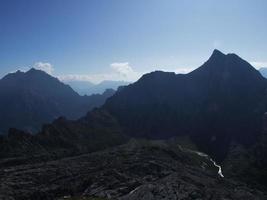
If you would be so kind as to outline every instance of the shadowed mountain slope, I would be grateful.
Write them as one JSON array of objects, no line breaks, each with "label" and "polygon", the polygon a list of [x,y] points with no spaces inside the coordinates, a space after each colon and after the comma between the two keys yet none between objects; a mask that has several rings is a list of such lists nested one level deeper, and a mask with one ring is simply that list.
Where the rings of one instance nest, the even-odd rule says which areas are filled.
[{"label": "shadowed mountain slope", "polygon": [[70,119],[76,119],[86,114],[90,110],[95,107],[103,104],[107,98],[114,94],[114,92],[110,90],[102,95],[80,96],[75,92],[69,86],[62,83],[57,79],[49,75],[42,71],[34,69],[32,69],[27,72],[18,72],[9,74],[0,80],[0,126],[0,133],[6,133],[9,128],[17,128],[33,132],[37,132],[43,123],[48,123],[60,116],[65,116]]},{"label": "shadowed mountain slope", "polygon": [[96,109],[90,112],[84,117],[74,121],[66,119],[62,117],[57,119],[53,123],[44,125],[41,131],[35,135],[30,134],[16,129],[10,129],[8,135],[4,136],[0,136],[0,158],[2,166],[24,163],[32,163],[40,160],[48,160],[60,158],[99,150],[126,142],[128,138],[123,135],[120,127],[115,118],[114,118],[108,113],[102,110]]},{"label": "shadowed mountain slope", "polygon": [[202,66],[188,74],[178,74],[167,72],[156,71],[145,75],[135,83],[125,87],[108,100],[104,106],[112,115],[116,117],[128,135],[136,137],[157,138],[167,138],[179,135],[190,135],[193,141],[204,151],[209,153],[220,160],[225,157],[229,145],[232,140],[248,145],[253,144],[260,133],[261,129],[261,120],[266,108],[266,96],[267,83],[265,78],[247,62],[234,54],[224,54],[217,50],[214,50],[213,54]]},{"label": "shadowed mountain slope", "polygon": [[[187,135],[198,147],[202,151],[206,152],[218,161],[222,161],[226,156],[230,146],[234,142],[247,146],[254,145],[262,131],[262,118],[265,112],[267,99],[266,97],[267,85],[266,79],[262,77],[258,71],[253,68],[250,64],[234,54],[224,54],[217,50],[214,50],[213,54],[201,67],[186,75],[157,71],[145,75],[139,80],[133,84],[121,88],[112,97],[111,96],[100,110],[118,121],[118,125],[127,136],[155,139],[165,139],[176,136]],[[66,125],[70,124],[76,132],[76,124],[70,121],[66,121]],[[68,129],[64,128],[60,131],[64,140],[64,133],[68,134]],[[86,128],[85,131],[81,134],[86,134]],[[73,96],[78,96],[75,92]],[[60,130],[61,123],[58,128]]]}]

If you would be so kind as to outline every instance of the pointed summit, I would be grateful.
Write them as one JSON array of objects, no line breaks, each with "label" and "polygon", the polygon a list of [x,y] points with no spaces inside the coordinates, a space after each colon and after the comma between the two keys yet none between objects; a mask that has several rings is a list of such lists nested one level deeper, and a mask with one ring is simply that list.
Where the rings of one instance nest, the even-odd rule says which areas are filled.
[{"label": "pointed summit", "polygon": [[31,68],[26,72],[34,72],[39,71],[33,67]]},{"label": "pointed summit", "polygon": [[216,49],[215,49],[209,59],[201,66],[189,74],[193,75],[191,76],[196,76],[200,79],[217,81],[218,82],[228,82],[230,81],[242,83],[246,82],[247,83],[252,83],[256,81],[261,81],[262,77],[258,71],[246,61],[241,58],[237,55],[232,53],[226,54],[223,53]]},{"label": "pointed summit", "polygon": [[225,54],[220,51],[216,49],[214,49],[212,54],[208,60],[209,61],[213,61],[222,60],[227,56]]},{"label": "pointed summit", "polygon": [[213,56],[224,56],[226,55],[217,49],[214,49],[212,55]]},{"label": "pointed summit", "polygon": [[[204,150],[219,160],[225,158],[232,138],[238,142],[246,144],[253,142],[254,134],[259,134],[253,130],[260,130],[262,114],[266,111],[265,106],[265,98],[267,86],[267,81],[247,62],[235,54],[224,54],[218,50],[214,50],[211,57],[202,66],[188,74],[168,76],[163,72],[156,72],[144,75],[141,79],[120,91],[106,101],[104,108],[114,115],[122,126],[124,131],[131,136],[151,138],[169,138],[186,133]],[[214,135],[221,139],[211,142]]]}]

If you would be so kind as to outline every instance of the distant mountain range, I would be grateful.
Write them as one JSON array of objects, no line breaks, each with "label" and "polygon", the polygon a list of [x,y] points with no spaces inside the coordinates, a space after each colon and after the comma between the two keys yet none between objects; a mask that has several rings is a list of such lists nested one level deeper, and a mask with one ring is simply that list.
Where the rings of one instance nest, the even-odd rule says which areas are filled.
[{"label": "distant mountain range", "polygon": [[[156,71],[144,75],[136,82],[121,88],[112,96],[100,108],[94,109],[85,116],[77,120],[68,120],[64,118],[59,118],[52,123],[45,125],[39,133],[33,136],[24,131],[10,128],[9,135],[0,137],[0,151],[1,165],[8,166],[15,163],[20,164],[58,158],[90,152],[125,143],[131,138],[164,140],[172,138],[187,137],[199,151],[206,153],[223,166],[224,171],[227,181],[237,180],[265,191],[267,187],[267,136],[267,80],[247,62],[235,54],[225,54],[215,49],[211,56],[202,66],[187,74],[177,74],[168,72]],[[96,155],[104,155],[103,159],[99,162],[107,165],[119,163],[120,159],[105,160],[120,151],[122,159],[126,159],[124,166],[135,174],[141,173],[145,169],[149,170],[153,167],[157,172],[169,162],[161,155],[166,155],[179,164],[180,169],[184,168],[183,164],[186,159],[182,153],[173,152],[172,148],[184,151],[182,145],[176,143],[170,148],[165,145],[138,147],[137,149],[131,143],[122,152],[120,147],[116,151],[112,148]],[[88,171],[93,172],[100,172],[108,177],[110,173],[115,173],[119,183],[130,179],[121,175],[126,171],[120,172],[120,165],[110,172],[102,167]],[[199,179],[194,176],[196,171],[192,169],[188,172],[191,178],[181,177],[174,182],[188,180],[192,183],[197,183],[197,187],[203,189],[203,181],[198,183]],[[250,190],[250,194],[242,193],[240,197],[234,197],[231,199],[258,199],[253,197],[254,192]],[[46,94],[45,90],[35,92],[37,84],[29,84],[34,88],[29,91],[39,94]],[[198,156],[191,160],[186,160],[194,166],[199,160]],[[149,176],[144,178],[149,182],[157,182]],[[144,165],[135,165],[136,161],[140,164],[142,160],[149,162]],[[38,89],[42,84],[47,85],[48,81],[44,79],[39,84]],[[167,177],[173,178],[165,174],[164,185],[168,185]],[[205,171],[207,166],[201,161],[201,167]],[[147,186],[142,194],[146,193],[151,187]],[[49,85],[47,89],[52,88],[56,90],[56,86]],[[10,99],[23,99],[19,95]],[[90,189],[85,191],[100,191],[98,186],[96,190]],[[145,155],[140,154],[147,147]],[[209,176],[204,172],[205,176],[204,181]],[[163,158],[159,163],[156,158]],[[221,184],[219,180],[213,184]],[[32,80],[30,75],[26,80]],[[1,106],[10,101],[6,100]],[[149,154],[153,156],[147,160]],[[84,160],[78,156],[77,160]],[[52,103],[53,109],[57,108]],[[28,116],[27,112],[22,116]],[[128,152],[134,148],[134,152]],[[222,192],[221,197],[226,193]],[[66,90],[71,90],[68,86]],[[138,188],[138,184],[133,188]],[[156,187],[160,190],[161,186]],[[223,183],[229,186],[227,182]],[[87,181],[85,184],[90,185]],[[200,153],[196,155],[204,155]],[[133,189],[133,193],[137,190]]]},{"label": "distant mountain range", "polygon": [[65,81],[65,83],[69,85],[77,92],[81,95],[88,95],[97,94],[101,94],[107,89],[111,89],[116,90],[121,86],[125,86],[129,84],[129,82],[121,81],[108,81],[110,80],[103,81],[98,84],[95,84],[88,81],[78,81],[72,80],[74,81]]},{"label": "distant mountain range", "polygon": [[[261,133],[262,127],[262,117],[266,110],[266,99],[267,80],[255,69],[250,64],[234,54],[225,54],[215,49],[210,58],[202,66],[188,74],[179,74],[157,71],[145,75],[136,82],[120,89],[117,93],[108,99],[101,109],[105,110],[117,119],[125,134],[131,137],[158,139],[164,139],[177,136],[188,135],[200,149],[220,161],[224,159],[232,142],[236,142],[245,145],[253,145]],[[45,113],[50,110],[55,110],[59,109],[52,104],[46,110],[38,110]],[[72,116],[74,111],[70,109],[69,113],[62,113],[69,117],[78,117],[78,115]],[[71,91],[76,98],[80,99],[80,96],[75,93],[68,87],[63,85]],[[83,111],[92,109],[89,105],[86,109],[82,109],[79,114]],[[33,70],[27,73],[30,74],[39,71]],[[47,81],[43,80],[41,82],[47,86]],[[70,107],[75,105],[72,99]],[[74,109],[76,114],[80,109]],[[22,116],[32,116],[27,113]],[[37,93],[46,94],[42,91]],[[58,83],[58,80],[52,79]],[[31,80],[28,76],[27,80]],[[29,121],[35,118],[30,118]]]},{"label": "distant mountain range", "polygon": [[266,78],[267,78],[267,67],[263,67],[259,69],[259,71],[262,75],[263,76]]},{"label": "distant mountain range", "polygon": [[87,96],[81,96],[77,93],[69,86],[61,82],[55,78],[42,71],[33,68],[26,72],[16,71],[18,72],[9,74],[0,80],[0,122],[1,120],[0,129],[0,133],[7,133],[8,128],[18,128],[32,132],[36,132],[41,129],[42,124],[51,122],[60,116],[64,116],[70,119],[77,119],[85,114],[93,108],[100,106],[104,103],[106,99],[114,94],[114,90],[108,90],[102,94]]}]

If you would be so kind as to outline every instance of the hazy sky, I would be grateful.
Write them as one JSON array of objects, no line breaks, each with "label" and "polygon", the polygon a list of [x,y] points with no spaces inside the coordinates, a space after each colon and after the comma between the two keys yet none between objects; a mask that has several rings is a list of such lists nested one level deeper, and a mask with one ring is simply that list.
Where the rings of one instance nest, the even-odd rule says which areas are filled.
[{"label": "hazy sky", "polygon": [[0,0],[0,76],[18,69],[26,70],[30,67],[42,68],[55,76],[66,79],[80,79],[98,82],[105,79],[120,80],[135,80],[143,73],[158,69],[168,71],[185,72],[201,65],[210,55],[215,47],[225,53],[232,52],[236,53],[256,66],[267,66],[267,0],[230,0],[226,1],[202,0],[61,0]]}]

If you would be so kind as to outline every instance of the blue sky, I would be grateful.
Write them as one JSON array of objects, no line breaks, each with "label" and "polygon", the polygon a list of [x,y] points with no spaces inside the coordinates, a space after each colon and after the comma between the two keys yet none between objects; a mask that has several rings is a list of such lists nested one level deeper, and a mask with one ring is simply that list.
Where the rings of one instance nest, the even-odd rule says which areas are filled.
[{"label": "blue sky", "polygon": [[227,0],[223,1],[205,0],[109,0],[29,0],[25,1],[19,0],[0,0],[0,77],[18,69],[26,70],[31,67],[41,68],[62,79],[70,79],[89,80],[96,82],[106,79],[117,80],[134,80],[144,73],[158,69],[167,71],[186,72],[201,65],[210,55],[215,47],[225,53],[234,52],[258,67],[267,65],[267,0]]}]

